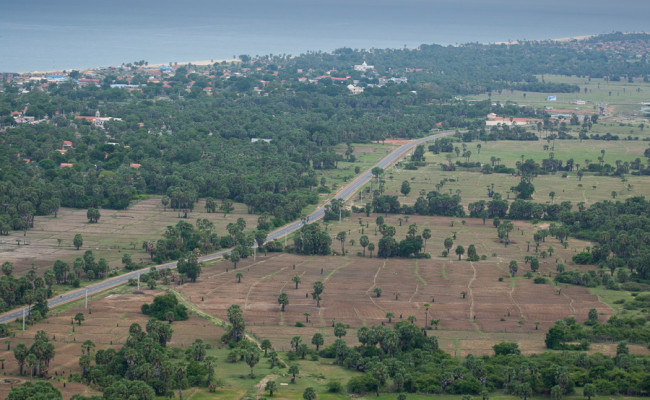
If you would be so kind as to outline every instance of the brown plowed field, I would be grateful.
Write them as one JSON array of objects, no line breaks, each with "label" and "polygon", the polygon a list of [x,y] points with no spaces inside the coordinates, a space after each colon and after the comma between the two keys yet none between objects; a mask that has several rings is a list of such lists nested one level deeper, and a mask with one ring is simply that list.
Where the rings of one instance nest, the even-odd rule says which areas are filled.
[{"label": "brown plowed field", "polygon": [[[585,320],[589,309],[598,308],[604,321],[613,311],[584,288],[575,286],[563,287],[559,295],[552,284],[534,284],[533,280],[522,277],[512,279],[507,276],[507,261],[491,261],[469,262],[455,258],[411,259],[390,259],[350,256],[309,257],[286,254],[258,256],[256,263],[250,258],[239,263],[236,270],[226,261],[205,268],[202,277],[198,282],[181,286],[180,291],[205,311],[221,319],[226,319],[226,309],[234,303],[243,307],[248,328],[259,337],[280,340],[276,345],[280,348],[296,335],[301,335],[308,344],[314,332],[319,331],[326,335],[326,341],[333,340],[331,321],[346,323],[351,329],[380,324],[389,325],[385,313],[393,312],[393,323],[412,315],[416,317],[418,325],[424,326],[425,316],[424,303],[430,303],[429,320],[439,320],[439,331],[466,331],[534,335],[536,341],[542,342],[544,333],[556,320],[574,315],[578,320]],[[320,309],[311,296],[312,286],[315,281],[322,281],[325,285]],[[276,300],[281,292],[287,293],[291,302],[282,313]],[[297,290],[291,279],[296,273],[302,280]],[[356,333],[351,330],[345,339],[354,342]],[[382,288],[381,298],[376,296],[374,288]],[[235,276],[239,271],[243,274],[240,284]],[[305,323],[304,329],[295,327],[296,322]],[[310,322],[306,323],[305,313],[309,313]],[[464,300],[460,292],[466,292]]]}]

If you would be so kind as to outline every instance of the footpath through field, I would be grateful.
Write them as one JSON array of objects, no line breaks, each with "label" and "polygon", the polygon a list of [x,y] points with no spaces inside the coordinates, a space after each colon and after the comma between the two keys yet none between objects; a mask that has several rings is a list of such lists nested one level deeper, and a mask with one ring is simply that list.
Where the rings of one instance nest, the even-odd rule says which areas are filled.
[{"label": "footpath through field", "polygon": [[[396,162],[410,150],[420,144],[439,138],[454,135],[455,131],[446,131],[414,140],[396,149],[372,167],[361,174],[354,180],[337,193],[332,199],[347,200],[372,178],[372,168],[379,167],[384,169]],[[149,271],[151,267],[148,267],[99,282],[81,289],[65,293],[48,301],[48,307],[54,308],[68,302],[84,298],[86,296],[94,294],[125,283],[130,279],[138,279],[139,275]],[[290,234],[299,229],[306,223],[317,221],[324,216],[325,207],[331,200],[310,214],[306,222],[301,220],[296,221],[270,233],[266,241],[271,241]],[[29,311],[28,306],[3,314],[0,318],[0,323],[7,323],[21,317]],[[218,259],[229,253],[233,250],[229,249],[199,257],[199,261],[203,262]],[[176,261],[155,266],[157,270],[177,267]]]}]

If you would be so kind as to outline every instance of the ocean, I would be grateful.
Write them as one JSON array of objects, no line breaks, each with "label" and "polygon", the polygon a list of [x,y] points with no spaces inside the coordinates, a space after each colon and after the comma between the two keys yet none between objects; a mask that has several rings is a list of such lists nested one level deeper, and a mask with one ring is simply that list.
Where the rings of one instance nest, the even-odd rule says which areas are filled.
[{"label": "ocean", "polygon": [[589,0],[551,0],[539,1],[517,0],[335,0],[240,0],[234,1],[172,0],[23,0],[19,1],[1,0],[0,5],[0,72],[50,71],[115,65],[142,60],[152,64],[161,63],[226,59],[241,55],[289,54],[296,55],[309,51],[329,51],[342,47],[358,49],[416,47],[423,43],[449,45],[473,42],[488,43],[521,39],[539,40],[616,32],[633,32],[650,31],[650,2],[637,0],[620,0],[615,3]]}]

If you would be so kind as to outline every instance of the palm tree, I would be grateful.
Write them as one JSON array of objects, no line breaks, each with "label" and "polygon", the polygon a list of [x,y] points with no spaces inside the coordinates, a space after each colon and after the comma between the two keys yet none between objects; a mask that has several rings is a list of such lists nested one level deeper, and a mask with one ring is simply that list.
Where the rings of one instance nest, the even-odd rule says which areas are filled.
[{"label": "palm tree", "polygon": [[35,367],[37,365],[38,361],[37,357],[32,353],[31,353],[29,354],[28,354],[25,360],[25,362],[27,366],[30,371],[30,381],[32,381]]},{"label": "palm tree", "polygon": [[269,391],[269,396],[273,396],[274,391],[277,391],[277,385],[275,381],[267,381],[265,388],[265,390]]},{"label": "palm tree", "polygon": [[320,294],[324,291],[324,286],[322,282],[318,281],[314,283],[313,287],[314,291],[312,292],[312,296],[317,302],[317,307],[320,307],[320,302],[321,298]]},{"label": "palm tree", "polygon": [[453,239],[449,237],[444,240],[444,246],[448,253],[453,246]]},{"label": "palm tree", "polygon": [[311,314],[307,312],[306,312],[302,315],[304,315],[306,319],[306,323],[309,323],[309,317]]},{"label": "palm tree", "polygon": [[423,306],[425,310],[425,329],[426,329],[428,322],[428,313],[431,306],[429,303],[424,303]]},{"label": "palm tree", "polygon": [[439,329],[438,328],[438,324],[439,326],[440,319],[432,319],[431,322],[435,327],[435,330]]},{"label": "palm tree", "polygon": [[292,282],[296,283],[295,284],[295,289],[299,289],[298,288],[299,283],[301,283],[301,279],[299,275],[298,276],[297,274],[292,277]]},{"label": "palm tree", "polygon": [[465,252],[464,246],[460,245],[458,247],[457,245],[455,252],[458,256],[460,261],[462,256]]},{"label": "palm tree", "polygon": [[238,279],[238,283],[242,282],[241,281],[241,277],[242,279],[243,275],[241,272],[237,272],[239,273],[236,273],[235,277]]},{"label": "palm tree", "polygon": [[336,235],[336,239],[340,241],[341,242],[342,250],[342,254],[345,255],[344,245],[346,238],[346,233],[345,231],[341,231]]},{"label": "palm tree", "polygon": [[370,258],[372,258],[372,254],[375,249],[375,244],[373,243],[369,243],[368,245],[368,249],[370,253]]},{"label": "palm tree", "polygon": [[359,244],[362,246],[363,250],[363,255],[365,258],[365,252],[366,248],[369,244],[369,240],[368,236],[364,235],[362,235],[359,240]]},{"label": "palm tree", "polygon": [[395,313],[389,312],[386,313],[386,318],[387,318],[389,323],[393,322],[392,321],[392,319],[395,315],[393,314]]},{"label": "palm tree", "polygon": [[322,334],[320,333],[315,333],[312,339],[311,343],[316,346],[316,351],[318,352],[320,346],[324,344],[324,339]]},{"label": "palm tree", "polygon": [[295,379],[297,374],[299,374],[299,368],[297,364],[292,364],[289,368],[288,373],[292,375],[291,383],[295,383]]},{"label": "palm tree", "polygon": [[281,306],[281,311],[284,312],[285,310],[285,306],[289,304],[289,298],[287,294],[283,292],[283,293],[280,294],[278,298],[278,302]]},{"label": "palm tree", "polygon": [[427,240],[431,238],[431,229],[427,228],[425,228],[422,232],[422,237],[424,240],[424,247],[423,251],[425,252],[426,250],[426,246]]},{"label": "palm tree", "polygon": [[245,355],[245,360],[246,364],[250,367],[251,371],[250,374],[251,378],[254,378],[254,366],[259,362],[260,358],[259,353],[256,346],[251,346],[247,351]]},{"label": "palm tree", "polygon": [[414,324],[417,319],[414,315],[410,315],[407,317],[407,321],[408,321],[413,324]]},{"label": "palm tree", "polygon": [[291,343],[292,348],[295,348],[296,353],[298,351],[298,347],[300,344],[302,340],[300,336],[294,336],[291,340],[290,345]]},{"label": "palm tree", "polygon": [[271,340],[265,339],[261,342],[261,347],[264,351],[264,357],[267,357],[267,354],[268,350],[272,348],[272,345],[270,341]]}]

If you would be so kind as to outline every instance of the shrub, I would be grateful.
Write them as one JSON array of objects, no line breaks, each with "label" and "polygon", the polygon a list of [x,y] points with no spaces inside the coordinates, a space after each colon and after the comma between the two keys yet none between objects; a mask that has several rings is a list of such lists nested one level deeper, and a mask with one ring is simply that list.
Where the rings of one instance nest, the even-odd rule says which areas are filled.
[{"label": "shrub", "polygon": [[328,392],[335,393],[339,393],[343,391],[343,388],[342,384],[338,381],[328,381],[326,385],[327,389]]},{"label": "shrub", "polygon": [[538,276],[534,278],[534,283],[537,284],[545,284],[547,282],[546,278],[539,276]]}]

